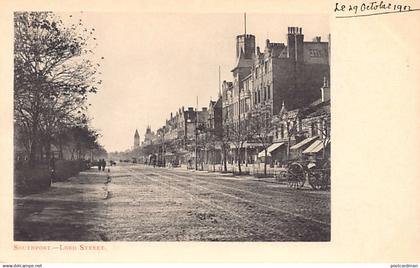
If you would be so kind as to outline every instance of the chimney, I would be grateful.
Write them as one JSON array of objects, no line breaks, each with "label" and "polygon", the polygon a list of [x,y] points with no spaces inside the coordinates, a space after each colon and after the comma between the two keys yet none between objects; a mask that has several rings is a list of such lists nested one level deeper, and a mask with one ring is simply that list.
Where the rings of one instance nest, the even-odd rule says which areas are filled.
[{"label": "chimney", "polygon": [[287,57],[293,59],[298,62],[302,62],[303,60],[303,41],[304,37],[302,33],[302,28],[298,27],[288,27],[287,42]]},{"label": "chimney", "polygon": [[317,43],[321,42],[321,36],[317,36],[313,38],[313,42],[319,42]]},{"label": "chimney", "polygon": [[295,58],[295,41],[294,28],[292,27],[288,27],[287,42],[287,57],[293,59]]},{"label": "chimney", "polygon": [[173,113],[171,111],[170,116],[171,121],[173,118]]},{"label": "chimney", "polygon": [[326,102],[326,101],[330,100],[330,90],[329,83],[327,77],[324,77],[323,87],[321,89],[321,100],[322,102]]}]

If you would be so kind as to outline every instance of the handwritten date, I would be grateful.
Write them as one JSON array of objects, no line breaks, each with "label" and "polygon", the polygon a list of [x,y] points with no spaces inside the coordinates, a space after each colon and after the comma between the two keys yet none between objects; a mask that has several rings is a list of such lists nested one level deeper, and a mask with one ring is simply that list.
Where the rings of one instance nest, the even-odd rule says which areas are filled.
[{"label": "handwritten date", "polygon": [[408,5],[402,5],[389,3],[387,3],[383,1],[378,2],[374,1],[372,2],[366,2],[361,4],[355,5],[350,5],[352,4],[347,5],[338,3],[337,2],[335,7],[334,12],[354,12],[354,14],[357,14],[362,12],[371,11],[378,11],[382,12],[391,11],[400,11],[398,12],[406,11],[410,11],[411,7]]}]

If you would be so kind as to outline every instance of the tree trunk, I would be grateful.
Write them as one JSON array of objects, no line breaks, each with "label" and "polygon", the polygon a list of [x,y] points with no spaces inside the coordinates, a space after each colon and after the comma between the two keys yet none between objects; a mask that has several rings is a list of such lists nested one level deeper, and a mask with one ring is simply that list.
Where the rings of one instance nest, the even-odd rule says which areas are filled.
[{"label": "tree trunk", "polygon": [[266,177],[267,173],[267,148],[265,148],[264,151],[265,151],[264,166],[264,177]]},{"label": "tree trunk", "polygon": [[223,158],[224,172],[227,172],[227,157],[226,153],[227,155],[226,149],[227,148],[223,147]]},{"label": "tree trunk", "polygon": [[36,120],[35,118],[32,126],[32,130],[30,134],[31,143],[30,146],[29,159],[29,163],[30,167],[34,167],[35,166],[36,158],[36,153],[38,149],[37,142],[38,144],[37,126]]},{"label": "tree trunk", "polygon": [[242,173],[241,166],[241,161],[240,152],[240,148],[241,147],[237,148],[237,155],[238,169],[240,175]]},{"label": "tree trunk", "polygon": [[59,153],[58,158],[61,159],[63,159],[63,148],[62,139],[60,138],[58,139]]},{"label": "tree trunk", "polygon": [[46,161],[48,161],[48,164],[51,157],[51,148],[50,139],[48,138],[45,139],[45,145],[44,143],[45,149]]}]

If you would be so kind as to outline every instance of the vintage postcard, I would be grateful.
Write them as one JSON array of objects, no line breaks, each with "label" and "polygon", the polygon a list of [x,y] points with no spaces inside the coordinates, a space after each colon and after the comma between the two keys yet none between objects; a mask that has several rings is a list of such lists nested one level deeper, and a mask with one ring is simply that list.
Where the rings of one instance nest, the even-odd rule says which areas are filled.
[{"label": "vintage postcard", "polygon": [[5,223],[1,228],[0,262],[377,262],[410,263],[419,262],[420,218],[418,203],[419,113],[420,109],[419,72],[420,4],[408,1],[298,2],[186,2],[98,2],[94,3],[44,2],[39,3],[2,1],[1,27],[3,34],[1,65],[2,137],[1,215]]}]

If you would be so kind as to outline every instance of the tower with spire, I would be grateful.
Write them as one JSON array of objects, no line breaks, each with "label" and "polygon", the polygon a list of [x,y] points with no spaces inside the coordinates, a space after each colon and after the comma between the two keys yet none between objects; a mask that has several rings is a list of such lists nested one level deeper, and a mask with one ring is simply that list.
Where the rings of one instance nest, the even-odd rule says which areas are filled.
[{"label": "tower with spire", "polygon": [[134,149],[138,148],[140,144],[140,138],[137,128],[134,135]]}]

